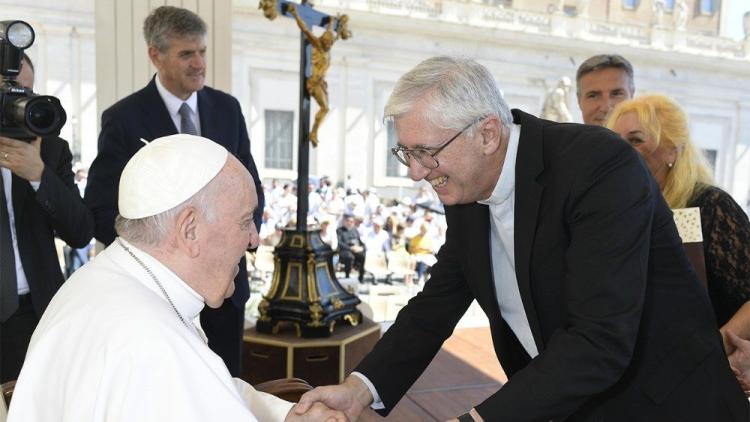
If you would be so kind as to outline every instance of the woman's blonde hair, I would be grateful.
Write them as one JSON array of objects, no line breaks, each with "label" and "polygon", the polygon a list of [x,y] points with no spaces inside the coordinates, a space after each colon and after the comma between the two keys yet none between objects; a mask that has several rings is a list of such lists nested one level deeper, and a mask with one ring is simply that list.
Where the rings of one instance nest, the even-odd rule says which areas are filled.
[{"label": "woman's blonde hair", "polygon": [[711,168],[702,152],[696,148],[690,138],[687,116],[681,108],[671,99],[663,95],[653,94],[622,102],[614,109],[608,120],[607,127],[612,128],[619,119],[626,113],[634,112],[638,118],[646,134],[652,138],[658,146],[663,142],[666,146],[676,148],[676,159],[673,166],[667,173],[662,193],[671,208],[684,208],[692,197],[707,186],[714,184]]}]

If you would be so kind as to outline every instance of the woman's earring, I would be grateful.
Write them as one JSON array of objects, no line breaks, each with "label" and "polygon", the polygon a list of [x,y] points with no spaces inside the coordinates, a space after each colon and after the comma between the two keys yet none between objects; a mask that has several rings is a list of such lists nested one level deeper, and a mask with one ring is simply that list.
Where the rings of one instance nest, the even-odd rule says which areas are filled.
[{"label": "woman's earring", "polygon": [[673,169],[674,163],[670,162],[668,164],[667,162],[667,166],[671,169],[672,167]]}]

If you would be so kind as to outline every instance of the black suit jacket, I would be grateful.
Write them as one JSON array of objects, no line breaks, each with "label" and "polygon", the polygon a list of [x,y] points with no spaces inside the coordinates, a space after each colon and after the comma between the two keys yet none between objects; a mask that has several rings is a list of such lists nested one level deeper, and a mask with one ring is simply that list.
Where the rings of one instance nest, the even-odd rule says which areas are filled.
[{"label": "black suit jacket", "polygon": [[492,277],[489,207],[476,203],[447,207],[448,236],[424,291],[411,300],[375,348],[357,368],[373,382],[388,410],[392,409],[432,359],[475,297],[489,318],[495,351],[510,381],[476,408],[486,421],[539,421],[562,420],[612,421],[705,420],[748,420],[748,403],[730,371],[707,295],[687,260],[669,210],[657,186],[635,150],[605,128],[548,122],[514,110],[515,123],[522,125],[517,158],[514,219],[515,267],[520,294],[539,354],[532,361],[501,316]]},{"label": "black suit jacket", "polygon": [[12,197],[19,254],[29,286],[33,305],[39,318],[64,280],[54,241],[55,234],[74,248],[86,246],[93,236],[94,222],[91,213],[84,204],[74,181],[74,175],[71,168],[72,155],[67,142],[57,137],[42,139],[40,154],[45,165],[39,188],[36,192],[28,181],[15,175],[12,176]]},{"label": "black suit jacket", "polygon": [[[98,141],[98,153],[90,169],[85,195],[85,202],[92,210],[96,223],[95,238],[108,246],[115,238],[114,221],[118,213],[117,201],[120,176],[128,160],[144,145],[141,138],[147,141],[178,133],[153,79],[146,87],[124,98],[103,112],[101,130]],[[256,166],[250,152],[250,145],[245,122],[239,103],[235,98],[223,92],[206,86],[197,93],[201,135],[220,144],[237,157],[250,172],[254,180],[258,197],[258,207],[254,217],[256,228],[260,227],[264,202],[263,190]],[[235,280],[235,291],[231,300],[238,308],[242,308],[249,297],[249,289],[245,271],[239,272]],[[244,257],[240,264],[241,268],[246,268]]]}]

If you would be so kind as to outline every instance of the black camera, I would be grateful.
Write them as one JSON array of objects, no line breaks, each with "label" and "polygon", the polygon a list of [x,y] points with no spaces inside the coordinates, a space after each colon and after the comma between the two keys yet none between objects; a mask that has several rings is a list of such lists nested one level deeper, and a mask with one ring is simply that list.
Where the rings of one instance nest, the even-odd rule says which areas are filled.
[{"label": "black camera", "polygon": [[16,139],[29,141],[38,137],[58,136],[67,119],[65,111],[57,98],[50,96],[34,94],[32,90],[21,86],[15,81],[20,72],[22,55],[24,50],[33,44],[35,37],[34,31],[28,23],[17,20],[0,21],[0,74],[2,78],[0,85],[0,135]]}]

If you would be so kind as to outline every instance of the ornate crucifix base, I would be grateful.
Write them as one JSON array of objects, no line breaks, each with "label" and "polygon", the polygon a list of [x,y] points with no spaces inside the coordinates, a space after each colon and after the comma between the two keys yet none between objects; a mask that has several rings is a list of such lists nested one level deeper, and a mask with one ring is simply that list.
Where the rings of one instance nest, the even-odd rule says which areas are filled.
[{"label": "ornate crucifix base", "polygon": [[302,231],[290,229],[285,231],[274,252],[275,258],[274,272],[271,287],[259,305],[260,317],[256,325],[256,330],[263,333],[277,333],[281,325],[286,322],[295,325],[298,336],[309,338],[330,336],[337,321],[343,320],[352,325],[357,325],[361,320],[361,313],[355,308],[361,301],[345,290],[336,279],[332,262],[333,250],[321,239],[319,230]]}]

